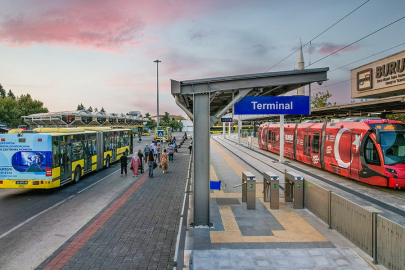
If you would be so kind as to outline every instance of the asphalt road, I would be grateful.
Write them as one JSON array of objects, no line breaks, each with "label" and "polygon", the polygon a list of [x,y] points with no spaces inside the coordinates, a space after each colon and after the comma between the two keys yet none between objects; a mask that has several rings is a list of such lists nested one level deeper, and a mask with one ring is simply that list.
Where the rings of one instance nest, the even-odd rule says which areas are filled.
[{"label": "asphalt road", "polygon": [[[112,201],[129,188],[139,177],[133,177],[131,172],[125,177],[120,177],[120,166],[117,161],[109,168],[84,176],[78,184],[71,184],[52,190],[0,190],[0,269],[33,269],[49,256]],[[146,143],[151,143],[153,135],[143,137],[142,143],[134,142],[134,150],[143,149]]]}]

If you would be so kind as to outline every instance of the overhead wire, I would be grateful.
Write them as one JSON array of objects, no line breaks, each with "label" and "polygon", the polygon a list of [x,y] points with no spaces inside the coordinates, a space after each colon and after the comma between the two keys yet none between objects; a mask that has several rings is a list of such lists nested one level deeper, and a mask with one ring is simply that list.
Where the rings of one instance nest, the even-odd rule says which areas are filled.
[{"label": "overhead wire", "polygon": [[[319,34],[308,42],[301,47],[304,47],[309,44],[324,33],[343,20],[357,10],[371,0],[368,0],[366,1],[355,9],[346,15],[338,21]],[[301,49],[299,48],[292,53],[274,65],[267,70],[265,71],[267,72],[285,60],[294,54]]]},{"label": "overhead wire", "polygon": [[395,21],[373,32],[355,41],[350,44],[343,47],[337,50],[322,58],[306,66],[305,67],[305,68],[309,67],[309,66],[321,61],[334,54],[356,43],[378,32],[400,21],[404,19],[405,17],[404,15],[402,18],[398,19]]}]

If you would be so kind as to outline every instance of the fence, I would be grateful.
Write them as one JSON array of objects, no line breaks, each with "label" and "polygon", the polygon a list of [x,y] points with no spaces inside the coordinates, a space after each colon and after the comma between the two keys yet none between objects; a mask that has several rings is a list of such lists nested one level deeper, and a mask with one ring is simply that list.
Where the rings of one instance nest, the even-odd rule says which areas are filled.
[{"label": "fence", "polygon": [[306,208],[329,225],[329,228],[334,229],[344,236],[373,258],[374,263],[380,263],[389,269],[398,270],[405,269],[405,227],[402,226],[390,220],[368,210],[305,179],[304,198],[304,203]]}]

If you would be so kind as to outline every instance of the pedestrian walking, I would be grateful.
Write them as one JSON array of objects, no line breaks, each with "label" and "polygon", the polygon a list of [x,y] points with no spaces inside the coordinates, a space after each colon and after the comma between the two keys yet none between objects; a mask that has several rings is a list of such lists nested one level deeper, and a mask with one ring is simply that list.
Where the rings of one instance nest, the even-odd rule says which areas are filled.
[{"label": "pedestrian walking", "polygon": [[162,149],[160,143],[157,143],[157,162],[160,162],[161,155],[162,153]]},{"label": "pedestrian walking", "polygon": [[153,142],[151,145],[151,150],[153,153],[155,157],[156,160],[157,154],[157,147],[156,142]]},{"label": "pedestrian walking", "polygon": [[125,175],[127,175],[127,167],[128,159],[125,152],[124,152],[120,159],[121,167],[121,177],[123,176],[123,172],[125,171]]},{"label": "pedestrian walking", "polygon": [[169,161],[173,161],[174,149],[173,145],[170,141],[168,148],[168,155]]},{"label": "pedestrian walking", "polygon": [[164,149],[161,157],[161,166],[163,173],[167,173],[168,167],[168,157],[166,149]]},{"label": "pedestrian walking", "polygon": [[152,178],[153,178],[153,168],[154,170],[155,157],[152,151],[150,151],[147,157],[147,162],[149,169],[149,177]]},{"label": "pedestrian walking", "polygon": [[131,166],[130,170],[131,169],[133,173],[133,177],[137,176],[138,175],[139,163],[140,159],[138,155],[136,154],[134,154],[131,159]]},{"label": "pedestrian walking", "polygon": [[151,149],[150,148],[147,143],[146,146],[144,148],[144,153],[145,157],[144,155],[145,160],[146,160]]},{"label": "pedestrian walking", "polygon": [[190,138],[190,146],[187,148],[190,150],[189,154],[193,153],[192,152],[192,149],[193,141],[191,136]]},{"label": "pedestrian walking", "polygon": [[143,160],[144,156],[141,151],[142,150],[138,150],[139,164],[139,168],[142,170],[139,172],[143,173]]},{"label": "pedestrian walking", "polygon": [[186,131],[184,135],[185,139],[186,141],[187,139],[187,135]]},{"label": "pedestrian walking", "polygon": [[173,137],[173,141],[175,144],[176,140],[176,137],[174,135]]},{"label": "pedestrian walking", "polygon": [[138,135],[139,142],[140,144],[142,140],[141,137],[141,133],[140,131]]}]

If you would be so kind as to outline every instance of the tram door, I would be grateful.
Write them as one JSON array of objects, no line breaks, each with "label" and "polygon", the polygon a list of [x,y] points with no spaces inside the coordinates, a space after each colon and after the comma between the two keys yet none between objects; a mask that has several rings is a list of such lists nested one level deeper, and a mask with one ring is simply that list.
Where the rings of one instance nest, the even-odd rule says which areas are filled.
[{"label": "tram door", "polygon": [[86,173],[90,171],[91,171],[91,160],[92,154],[91,141],[85,141],[83,142],[84,154],[84,170]]},{"label": "tram door", "polygon": [[311,133],[307,132],[305,132],[304,139],[304,152],[303,150],[304,157],[304,161],[305,163],[312,164],[311,159],[311,137],[312,139]]},{"label": "tram door", "polygon": [[61,144],[60,147],[60,180],[61,184],[67,182],[71,180],[71,173],[70,150],[70,146],[67,144]]},{"label": "tram door", "polygon": [[360,144],[361,134],[357,134],[353,133],[351,135],[351,141],[354,143],[351,143],[351,158],[350,173],[352,177],[358,180],[359,179],[360,159]]}]

